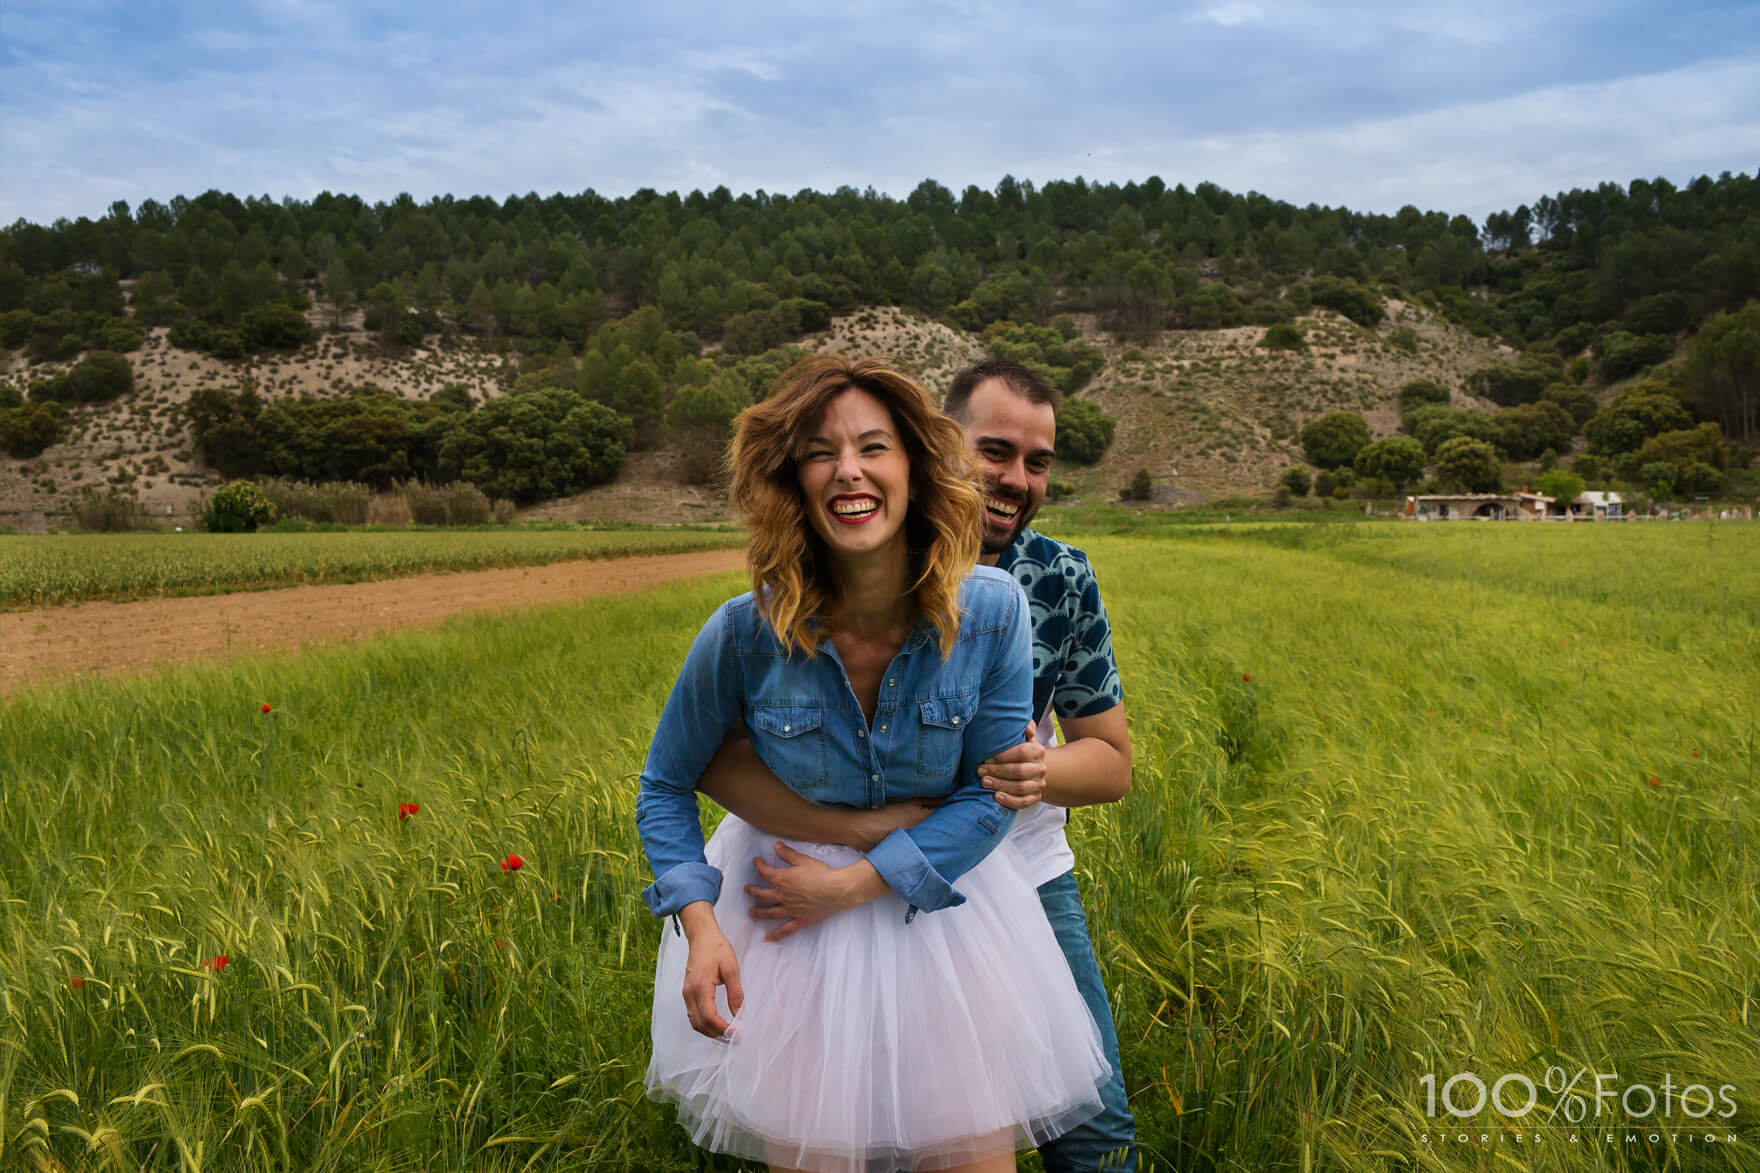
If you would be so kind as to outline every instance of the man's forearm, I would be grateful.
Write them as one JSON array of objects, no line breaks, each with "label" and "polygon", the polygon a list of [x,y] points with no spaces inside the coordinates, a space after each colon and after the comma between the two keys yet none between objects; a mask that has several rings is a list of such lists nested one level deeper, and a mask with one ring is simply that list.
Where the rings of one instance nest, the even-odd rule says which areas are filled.
[{"label": "man's forearm", "polygon": [[1122,799],[1131,787],[1132,767],[1130,755],[1099,737],[1082,737],[1047,749],[1045,757],[1046,773],[1043,800],[1060,806],[1071,807],[1108,803]]},{"label": "man's forearm", "polygon": [[718,804],[768,835],[811,842],[846,843],[859,837],[850,812],[818,806],[795,793],[772,774],[748,740],[742,738],[723,743],[699,781],[698,790],[715,800]]}]

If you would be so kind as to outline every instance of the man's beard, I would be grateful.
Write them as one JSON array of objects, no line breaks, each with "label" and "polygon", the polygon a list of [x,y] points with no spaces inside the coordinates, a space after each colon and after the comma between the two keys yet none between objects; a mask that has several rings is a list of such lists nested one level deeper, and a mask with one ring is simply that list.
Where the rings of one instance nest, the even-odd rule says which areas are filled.
[{"label": "man's beard", "polygon": [[1013,546],[1032,519],[1035,510],[1031,509],[1027,497],[1015,498],[986,487],[985,494],[1018,506],[1019,511],[1011,524],[1004,530],[996,530],[986,508],[982,528],[981,547],[984,556],[998,556]]}]

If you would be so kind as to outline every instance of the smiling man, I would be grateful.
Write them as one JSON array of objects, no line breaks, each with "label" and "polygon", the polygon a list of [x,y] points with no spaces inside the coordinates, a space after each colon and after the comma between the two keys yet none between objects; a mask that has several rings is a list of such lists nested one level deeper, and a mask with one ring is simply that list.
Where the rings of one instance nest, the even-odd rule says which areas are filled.
[{"label": "smiling man", "polygon": [[[1098,1025],[1112,1070],[1099,1116],[1071,1130],[1040,1151],[1047,1173],[1136,1169],[1137,1154],[1112,1015],[1087,926],[1067,834],[1068,808],[1117,801],[1131,785],[1131,745],[1107,617],[1094,574],[1083,552],[1028,528],[1046,495],[1054,454],[1059,394],[1041,375],[1017,363],[996,360],[965,368],[954,377],[943,409],[961,424],[985,483],[981,563],[1008,571],[1023,588],[1032,609],[1035,722],[1023,743],[985,762],[979,769],[1000,803],[1018,811],[1009,838],[1019,853],[1074,977]],[[818,807],[795,794],[771,775],[745,740],[725,743],[697,788],[769,835],[871,848],[896,827],[913,825],[928,809],[908,802],[872,810]],[[824,870],[802,860],[802,867],[757,866],[764,883],[747,889],[770,904],[753,912],[786,924],[771,935],[776,938],[832,914]],[[856,510],[861,503],[833,502],[833,510]]]}]

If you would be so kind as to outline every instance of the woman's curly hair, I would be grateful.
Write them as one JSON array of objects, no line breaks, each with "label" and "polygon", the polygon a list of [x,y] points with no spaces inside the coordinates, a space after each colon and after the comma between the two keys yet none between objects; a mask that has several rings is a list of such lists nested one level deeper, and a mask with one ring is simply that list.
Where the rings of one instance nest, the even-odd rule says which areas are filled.
[{"label": "woman's curly hair", "polygon": [[873,396],[888,408],[909,461],[912,495],[904,531],[911,554],[913,620],[934,623],[943,657],[951,653],[960,625],[958,591],[980,553],[981,499],[979,484],[958,423],[941,413],[928,392],[915,381],[881,361],[822,354],[803,359],[783,373],[765,398],[740,413],[729,455],[732,504],[742,523],[752,532],[745,551],[757,605],[786,650],[815,654],[820,641],[835,629],[842,593],[823,542],[809,521],[798,478],[798,462],[828,403],[843,391],[855,387]]}]

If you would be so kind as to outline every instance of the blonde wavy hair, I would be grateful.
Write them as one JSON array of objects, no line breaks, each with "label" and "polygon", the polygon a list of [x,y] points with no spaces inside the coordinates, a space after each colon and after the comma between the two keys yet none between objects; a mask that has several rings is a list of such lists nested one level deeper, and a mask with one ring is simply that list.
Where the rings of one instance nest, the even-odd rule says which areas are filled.
[{"label": "blonde wavy hair", "polygon": [[805,358],[784,372],[764,399],[740,413],[728,455],[732,503],[741,521],[752,533],[745,552],[757,607],[787,651],[816,655],[818,645],[835,627],[843,592],[822,541],[809,521],[798,478],[798,462],[828,403],[852,387],[872,395],[888,408],[909,462],[912,496],[904,527],[911,558],[913,621],[929,620],[936,628],[943,659],[951,653],[960,625],[958,590],[980,553],[981,503],[980,485],[957,423],[939,411],[929,393],[908,376],[877,360],[822,354]]}]

